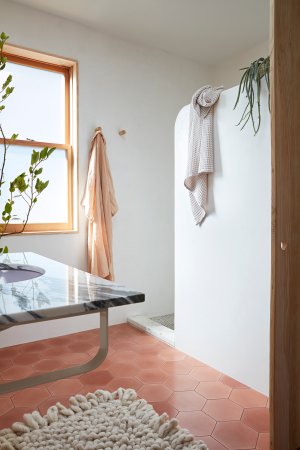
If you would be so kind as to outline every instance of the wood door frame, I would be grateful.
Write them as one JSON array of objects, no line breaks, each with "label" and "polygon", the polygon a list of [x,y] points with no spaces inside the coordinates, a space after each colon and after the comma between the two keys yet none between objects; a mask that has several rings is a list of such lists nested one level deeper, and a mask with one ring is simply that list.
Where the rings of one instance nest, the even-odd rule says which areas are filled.
[{"label": "wood door frame", "polygon": [[300,0],[271,0],[271,75],[272,147],[272,279],[271,312],[270,391],[271,440],[271,450],[300,450],[300,445],[300,210],[299,206],[300,196],[300,95],[299,91],[300,69]]}]

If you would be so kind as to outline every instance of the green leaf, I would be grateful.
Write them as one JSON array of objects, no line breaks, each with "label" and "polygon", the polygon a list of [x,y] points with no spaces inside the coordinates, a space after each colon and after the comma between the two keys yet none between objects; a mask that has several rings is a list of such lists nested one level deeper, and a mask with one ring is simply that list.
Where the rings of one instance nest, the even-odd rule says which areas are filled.
[{"label": "green leaf", "polygon": [[3,84],[2,86],[2,90],[5,90],[7,86],[11,83],[12,79],[12,75],[9,75],[6,80]]},{"label": "green leaf", "polygon": [[14,182],[10,182],[10,186],[9,190],[11,193],[15,192],[15,183]]},{"label": "green leaf", "polygon": [[56,147],[53,147],[49,149],[47,157],[48,156],[49,157],[56,149]]},{"label": "green leaf", "polygon": [[34,171],[34,175],[36,176],[41,174],[43,170],[43,168],[40,168]]},{"label": "green leaf", "polygon": [[11,206],[10,202],[8,202],[5,204],[4,211],[4,212],[8,214],[11,213],[12,209],[12,204]]},{"label": "green leaf", "polygon": [[0,39],[5,41],[9,39],[9,36],[4,33],[6,32],[2,32],[0,36]]},{"label": "green leaf", "polygon": [[39,159],[41,159],[39,160],[45,159],[47,158],[47,154],[49,149],[48,147],[44,147],[40,153]]},{"label": "green leaf", "polygon": [[27,184],[25,179],[26,175],[24,172],[23,174],[22,174],[15,178],[14,183],[15,187],[19,190],[20,193],[22,193],[28,188],[28,184]]},{"label": "green leaf", "polygon": [[3,250],[3,253],[5,254],[9,253],[7,252],[9,251],[7,246],[5,246]]},{"label": "green leaf", "polygon": [[11,140],[16,140],[18,138],[18,134],[15,134],[15,133],[11,136]]},{"label": "green leaf", "polygon": [[44,182],[38,178],[36,181],[35,188],[36,192],[39,194],[48,186],[49,182],[49,181]]},{"label": "green leaf", "polygon": [[33,151],[31,157],[31,164],[32,166],[36,164],[39,160],[39,152],[38,152],[34,150]]}]

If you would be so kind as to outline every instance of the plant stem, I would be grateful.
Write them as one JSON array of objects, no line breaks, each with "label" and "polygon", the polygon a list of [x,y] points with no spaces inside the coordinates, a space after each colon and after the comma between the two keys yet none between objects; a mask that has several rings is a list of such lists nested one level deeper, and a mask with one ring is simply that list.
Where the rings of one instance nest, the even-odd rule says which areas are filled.
[{"label": "plant stem", "polygon": [[7,149],[8,149],[6,138],[3,131],[2,125],[0,125],[0,132],[2,136],[3,140],[4,150],[3,160],[0,175],[0,189],[1,191],[2,181],[3,183],[4,170],[6,162]]}]

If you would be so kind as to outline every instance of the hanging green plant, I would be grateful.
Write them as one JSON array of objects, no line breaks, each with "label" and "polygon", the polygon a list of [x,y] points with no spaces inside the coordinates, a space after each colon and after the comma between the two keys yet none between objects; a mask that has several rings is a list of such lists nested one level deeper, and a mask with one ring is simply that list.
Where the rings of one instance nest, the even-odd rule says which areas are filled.
[{"label": "hanging green plant", "polygon": [[[243,93],[246,93],[247,103],[241,118],[238,124],[238,126],[242,125],[241,130],[244,128],[250,119],[254,130],[254,134],[256,135],[260,127],[261,121],[261,102],[260,104],[261,86],[262,80],[265,79],[269,95],[268,101],[269,109],[270,111],[270,57],[262,58],[262,57],[251,63],[249,67],[243,68],[244,73],[241,79],[236,102],[233,109],[235,109]],[[257,119],[255,119],[255,111],[257,111]]]}]

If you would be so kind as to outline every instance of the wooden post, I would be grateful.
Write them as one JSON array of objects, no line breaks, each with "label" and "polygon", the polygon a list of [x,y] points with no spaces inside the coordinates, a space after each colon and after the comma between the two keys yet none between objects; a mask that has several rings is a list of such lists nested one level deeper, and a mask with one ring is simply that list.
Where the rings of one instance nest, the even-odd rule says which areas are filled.
[{"label": "wooden post", "polygon": [[272,217],[272,290],[271,313],[271,355],[270,378],[271,438],[271,450],[300,450],[300,0],[271,0],[271,99],[272,121]]}]

